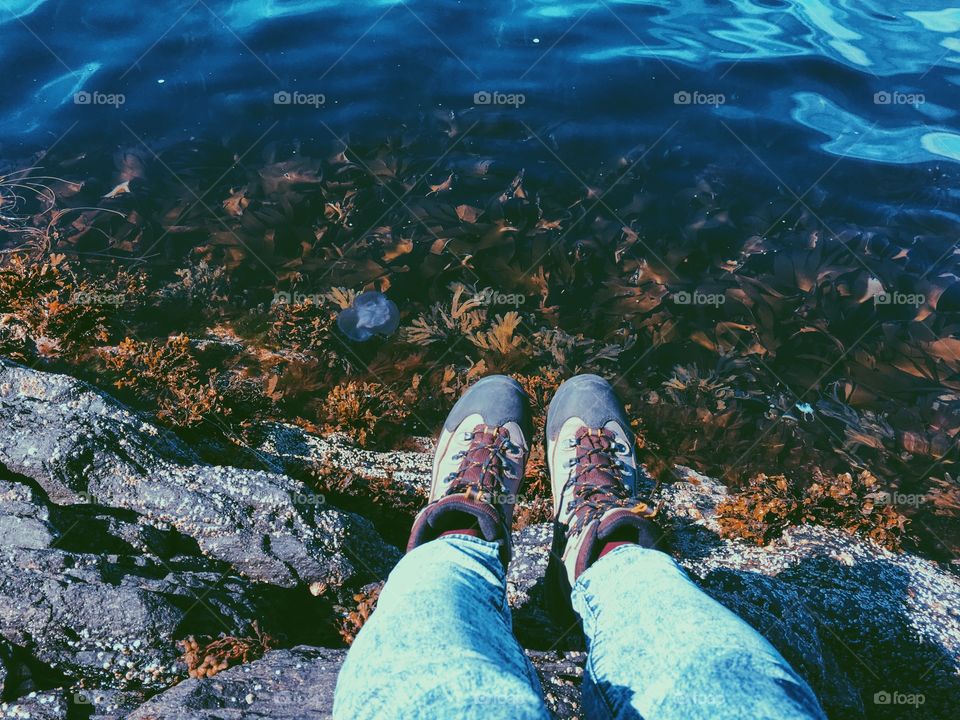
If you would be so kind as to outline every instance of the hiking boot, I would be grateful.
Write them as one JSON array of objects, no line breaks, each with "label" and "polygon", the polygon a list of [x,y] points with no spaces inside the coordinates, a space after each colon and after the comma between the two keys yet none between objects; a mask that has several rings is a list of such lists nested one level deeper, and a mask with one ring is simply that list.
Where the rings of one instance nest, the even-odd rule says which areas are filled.
[{"label": "hiking boot", "polygon": [[554,504],[554,538],[547,574],[547,589],[567,602],[573,582],[597,559],[606,543],[623,540],[649,547],[655,546],[659,534],[651,521],[656,512],[636,497],[638,469],[634,448],[635,439],[624,409],[607,381],[595,375],[579,375],[563,383],[556,393],[548,409],[546,428],[546,456],[551,479]]},{"label": "hiking boot", "polygon": [[445,532],[468,529],[477,530],[483,539],[501,544],[501,557],[506,565],[510,557],[510,532],[516,496],[523,479],[526,460],[529,454],[530,416],[528,397],[517,382],[507,376],[495,375],[483,378],[469,388],[454,406],[445,423],[438,442],[433,468],[429,504],[416,516],[407,549],[409,551]]}]

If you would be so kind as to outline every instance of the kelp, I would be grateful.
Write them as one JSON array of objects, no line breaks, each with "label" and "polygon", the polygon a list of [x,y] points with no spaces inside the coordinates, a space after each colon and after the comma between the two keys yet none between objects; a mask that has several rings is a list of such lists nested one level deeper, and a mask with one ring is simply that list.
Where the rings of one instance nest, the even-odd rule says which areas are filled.
[{"label": "kelp", "polygon": [[190,636],[177,643],[182,651],[181,661],[186,666],[189,678],[199,678],[210,677],[235,665],[251,662],[262,657],[265,652],[278,646],[278,642],[271,636],[260,629],[258,623],[253,622],[254,635],[249,637],[230,635],[222,632],[216,640],[206,636]]},{"label": "kelp", "polygon": [[[939,557],[957,553],[957,439],[960,392],[960,274],[952,236],[912,226],[855,227],[809,199],[810,209],[775,187],[759,187],[732,168],[685,166],[675,153],[632,155],[582,172],[587,184],[565,182],[536,164],[524,167],[476,155],[456,134],[431,128],[379,143],[272,145],[257,158],[221,142],[176,143],[156,150],[122,149],[105,168],[96,155],[36,157],[0,181],[0,352],[21,361],[63,368],[120,391],[178,431],[220,434],[242,443],[248,426],[261,419],[287,420],[377,447],[393,447],[411,435],[434,433],[463,388],[486,373],[507,372],[525,384],[541,415],[554,387],[575,372],[595,372],[611,380],[630,407],[643,440],[639,455],[661,481],[670,482],[677,462],[723,478],[748,509],[763,503],[754,478],[785,476],[802,500],[817,487],[840,488],[868,473],[880,489],[923,499],[900,508],[923,547]],[[376,332],[345,333],[337,321],[363,291],[383,292],[400,314]],[[538,428],[524,492],[530,521],[545,516],[548,493]],[[885,513],[871,512],[857,529],[892,545],[916,541]],[[847,505],[828,503],[816,520],[851,528]],[[741,534],[752,539],[775,536],[783,523],[769,520],[770,530],[745,522]]]},{"label": "kelp", "polygon": [[778,537],[786,527],[808,523],[840,527],[852,533],[861,532],[891,550],[900,550],[910,520],[889,503],[890,494],[881,491],[879,480],[866,470],[857,474],[843,473],[829,478],[815,468],[809,484],[800,484],[782,475],[769,477],[761,473],[750,480],[747,488],[736,496],[721,503],[718,508],[718,520],[725,535],[764,544]]}]

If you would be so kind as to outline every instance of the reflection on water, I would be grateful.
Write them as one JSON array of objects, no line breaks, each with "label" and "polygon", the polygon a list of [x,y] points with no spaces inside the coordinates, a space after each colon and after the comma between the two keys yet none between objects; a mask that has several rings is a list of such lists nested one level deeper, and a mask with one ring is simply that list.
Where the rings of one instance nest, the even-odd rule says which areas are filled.
[{"label": "reflection on water", "polygon": [[[511,4],[306,0],[252,0],[163,3],[56,3],[31,0],[0,0],[0,60],[7,73],[0,97],[4,154],[52,141],[70,127],[76,138],[109,132],[153,138],[231,132],[256,137],[268,128],[281,135],[326,132],[357,132],[414,121],[425,113],[467,110],[478,90],[525,93],[528,100],[513,118],[560,141],[571,138],[571,163],[582,159],[573,137],[616,151],[654,140],[677,121],[669,139],[705,156],[740,152],[738,141],[717,124],[722,117],[738,135],[756,130],[775,134],[767,161],[784,179],[813,180],[829,165],[820,152],[893,163],[957,160],[958,128],[952,102],[960,76],[960,7],[945,7],[937,0],[910,3],[909,9],[863,0],[736,0],[730,3],[701,0],[518,1]],[[273,105],[274,94],[282,90],[325,96],[319,111]],[[124,94],[125,105],[77,108],[73,98],[79,91]],[[678,91],[723,94],[723,106],[678,108],[673,100]],[[876,102],[877,94],[897,99],[885,104]],[[797,158],[799,147],[812,154]]]}]

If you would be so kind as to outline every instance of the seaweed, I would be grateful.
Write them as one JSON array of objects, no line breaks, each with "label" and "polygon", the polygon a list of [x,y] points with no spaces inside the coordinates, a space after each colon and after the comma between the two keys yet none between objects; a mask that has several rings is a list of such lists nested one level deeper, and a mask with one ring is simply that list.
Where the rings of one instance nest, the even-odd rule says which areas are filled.
[{"label": "seaweed", "polygon": [[249,637],[230,635],[222,633],[215,639],[205,636],[190,636],[176,643],[182,651],[181,661],[186,665],[189,678],[200,678],[211,677],[220,672],[236,665],[251,662],[262,657],[265,652],[278,646],[277,640],[261,630],[258,623],[254,621],[253,625],[254,635]]},{"label": "seaweed", "polygon": [[340,636],[347,645],[351,645],[361,629],[375,610],[378,599],[384,583],[380,582],[365,586],[358,593],[353,596],[356,606],[352,608],[338,606],[340,613],[340,619],[338,625],[338,629]]},{"label": "seaweed", "polygon": [[128,389],[138,396],[156,404],[156,413],[158,418],[172,425],[185,428],[195,427],[211,415],[226,417],[231,412],[216,384],[213,371],[204,371],[194,355],[189,337],[179,334],[164,341],[142,341],[126,338],[116,347],[102,352],[107,368],[115,374],[114,386],[120,389]]},{"label": "seaweed", "polygon": [[[342,432],[358,444],[387,449],[436,430],[459,393],[484,373],[508,373],[525,385],[541,415],[555,386],[577,372],[594,372],[611,380],[632,411],[643,461],[660,482],[671,482],[677,463],[693,467],[745,492],[743,512],[775,503],[764,522],[744,521],[747,537],[770,539],[787,523],[813,514],[879,537],[886,545],[919,543],[939,557],[960,551],[956,486],[960,413],[959,268],[952,237],[906,227],[873,228],[793,207],[779,189],[750,186],[736,170],[677,165],[674,156],[620,162],[591,174],[590,189],[536,177],[519,167],[491,164],[439,131],[367,145],[299,145],[295,155],[273,146],[263,158],[239,161],[226,145],[185,143],[165,148],[161,157],[190,187],[176,189],[144,182],[153,167],[140,150],[122,149],[107,168],[94,157],[67,162],[48,156],[43,177],[30,164],[0,179],[0,353],[22,361],[51,363],[115,388],[174,428],[222,435],[227,443],[242,441],[246,427],[261,420],[290,421],[319,432]],[[815,496],[813,466],[840,488],[851,475],[850,497],[866,497],[857,482],[866,471],[882,492],[904,492],[925,501],[891,508],[913,519],[913,535],[902,532],[887,509],[873,509],[859,522],[843,499]],[[343,332],[336,319],[370,290],[397,306],[397,333]],[[549,490],[537,426],[517,520],[520,524],[547,517]],[[370,510],[408,518],[407,499],[383,495]],[[200,150],[219,171],[211,179],[187,164]],[[684,189],[660,189],[649,180],[663,173],[687,182]],[[117,303],[69,303],[76,294],[120,297]],[[196,208],[190,192],[209,196],[213,214]],[[766,500],[754,480],[771,472]],[[793,478],[781,497],[776,475]],[[92,193],[92,184],[117,192]]]},{"label": "seaweed", "polygon": [[723,536],[738,538],[762,545],[780,536],[785,528],[808,522],[842,529],[848,532],[863,534],[890,550],[900,550],[908,531],[909,520],[884,499],[879,480],[866,470],[856,474],[845,472],[829,478],[816,468],[810,483],[803,488],[783,475],[769,476],[761,473],[753,477],[743,491],[719,504],[717,514]]}]

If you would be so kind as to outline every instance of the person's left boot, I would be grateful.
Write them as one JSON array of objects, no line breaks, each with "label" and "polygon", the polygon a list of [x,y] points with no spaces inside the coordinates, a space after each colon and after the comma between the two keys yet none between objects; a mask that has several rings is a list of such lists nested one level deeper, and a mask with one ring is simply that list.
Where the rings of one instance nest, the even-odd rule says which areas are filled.
[{"label": "person's left boot", "polygon": [[530,418],[528,397],[517,382],[507,376],[496,375],[483,378],[468,389],[455,405],[445,423],[438,442],[433,468],[429,503],[416,517],[407,547],[409,551],[445,533],[470,530],[485,540],[500,543],[502,561],[507,564],[511,555],[510,534],[515,499],[523,479],[526,460],[529,454]]},{"label": "person's left boot", "polygon": [[549,606],[561,616],[567,616],[570,591],[577,578],[607,550],[619,544],[635,544],[651,548],[661,543],[661,534],[652,519],[657,512],[637,497],[638,464],[634,450],[635,439],[624,409],[607,381],[595,375],[579,375],[566,381],[557,391],[548,410],[546,428],[546,453],[554,497],[554,539],[546,577]]}]

